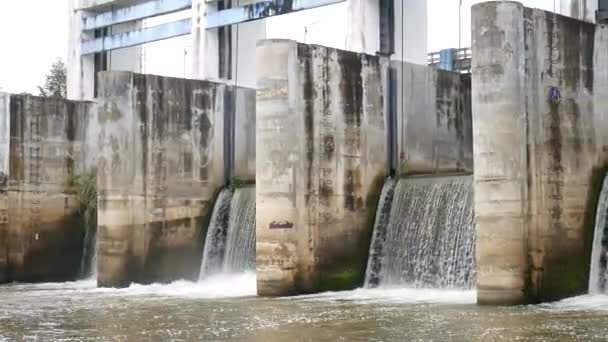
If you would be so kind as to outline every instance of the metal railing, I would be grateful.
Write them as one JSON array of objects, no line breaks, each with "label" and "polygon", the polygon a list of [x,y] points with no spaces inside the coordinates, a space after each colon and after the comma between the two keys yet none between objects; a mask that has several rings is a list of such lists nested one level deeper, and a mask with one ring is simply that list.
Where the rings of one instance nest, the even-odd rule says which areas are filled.
[{"label": "metal railing", "polygon": [[446,70],[454,71],[462,73],[470,73],[471,67],[471,48],[463,48],[459,49],[446,49],[436,52],[428,53],[428,64]]}]

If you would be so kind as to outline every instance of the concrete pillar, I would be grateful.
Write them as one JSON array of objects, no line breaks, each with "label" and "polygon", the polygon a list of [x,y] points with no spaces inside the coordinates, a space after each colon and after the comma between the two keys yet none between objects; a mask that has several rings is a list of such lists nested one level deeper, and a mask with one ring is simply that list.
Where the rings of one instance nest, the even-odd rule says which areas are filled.
[{"label": "concrete pillar", "polygon": [[219,44],[217,30],[205,30],[205,14],[217,11],[217,3],[210,3],[204,0],[193,0],[192,7],[192,64],[192,79],[204,79],[215,80],[219,78],[219,54],[218,56]]},{"label": "concrete pillar", "polygon": [[375,54],[379,49],[379,30],[380,26],[379,7],[379,1],[373,0],[348,0],[347,11],[347,29],[346,48],[350,51],[360,52],[370,54]]},{"label": "concrete pillar", "polygon": [[236,85],[241,87],[256,88],[257,77],[256,74],[256,48],[257,42],[266,38],[266,20],[258,20],[254,21],[232,26],[232,81],[228,84]]},{"label": "concrete pillar", "polygon": [[[427,0],[394,0],[394,31],[395,50],[390,59],[400,60],[423,65],[427,65]],[[379,51],[380,20],[379,9],[380,0],[349,0],[347,14],[347,37],[346,44],[347,50],[374,55]]]},{"label": "concrete pillar", "polygon": [[599,146],[598,151],[602,151],[599,157],[599,165],[603,161],[608,160],[608,134],[605,133],[608,132],[608,26],[602,25],[597,25],[596,29],[594,45],[593,66],[594,64],[593,77],[593,103],[595,123],[594,127],[596,131],[595,135],[599,140]]},{"label": "concrete pillar", "polygon": [[587,21],[592,23],[596,23],[596,12],[598,9],[598,0],[560,0],[561,14],[567,16],[580,20]]},{"label": "concrete pillar", "polygon": [[524,29],[523,21],[524,9],[521,4],[513,2],[489,2],[476,5],[472,8],[473,36],[472,99],[475,185],[475,221],[477,229],[477,260],[478,274],[477,295],[479,304],[513,304],[527,302],[526,292],[528,268],[526,219],[527,211],[526,115]]},{"label": "concrete pillar", "polygon": [[[82,40],[94,39],[94,34],[91,32],[83,32],[83,18],[88,15],[92,15],[95,13],[87,10],[88,6],[98,5],[85,0],[69,0],[69,33],[67,67],[67,98],[74,100],[94,100],[95,74],[95,61],[94,54],[86,55],[81,55]],[[141,72],[142,68],[142,46],[136,46],[112,51],[108,52],[106,70]],[[109,35],[136,29],[142,27],[142,21],[127,23],[113,26],[108,29]]]},{"label": "concrete pillar", "polygon": [[99,147],[97,162],[98,210],[97,253],[97,286],[127,286],[133,281],[140,281],[145,260],[146,240],[146,171],[147,160],[146,122],[142,122],[147,116],[134,115],[135,108],[140,108],[143,113],[147,102],[145,91],[135,92],[133,75],[129,73],[100,73],[100,95],[98,99],[98,116],[100,125],[98,133]]},{"label": "concrete pillar", "polygon": [[92,39],[94,35],[82,33],[82,30],[85,11],[80,10],[80,0],[69,0],[69,30],[68,55],[66,64],[67,68],[67,98],[74,100],[92,100],[94,97],[94,55],[81,56],[82,39]]},{"label": "concrete pillar", "polygon": [[391,59],[424,65],[428,65],[427,28],[427,0],[394,0],[395,4],[395,53]]},{"label": "concrete pillar", "polygon": [[[192,38],[193,64],[192,68],[193,72],[192,77],[196,79],[215,80],[223,81],[233,85],[256,88],[255,50],[257,41],[266,38],[266,20],[261,20],[230,26],[231,37],[229,49],[224,53],[230,53],[230,77],[226,77],[219,74],[220,68],[220,39],[217,28],[205,30],[205,14],[216,12],[218,3],[201,0],[194,0],[192,9],[193,19]],[[247,0],[233,0],[233,7],[247,5],[253,1]]]},{"label": "concrete pillar", "polygon": [[8,244],[9,229],[8,204],[8,192],[7,192],[9,165],[10,129],[10,94],[0,92],[0,284],[10,281],[8,273],[8,253],[9,249]]},{"label": "concrete pillar", "polygon": [[596,204],[608,161],[606,154],[605,71],[608,59],[605,51],[607,35],[603,28],[541,10],[524,8],[514,2],[491,2],[475,6],[473,10],[473,94],[476,220],[478,231],[478,302],[504,304],[510,303],[550,301],[585,293],[588,287],[589,267]]},{"label": "concrete pillar", "polygon": [[258,295],[283,295],[353,288],[362,284],[376,203],[387,172],[386,139],[380,65],[377,57],[283,40],[269,40],[258,43],[257,58],[258,77],[257,108],[256,234]]}]

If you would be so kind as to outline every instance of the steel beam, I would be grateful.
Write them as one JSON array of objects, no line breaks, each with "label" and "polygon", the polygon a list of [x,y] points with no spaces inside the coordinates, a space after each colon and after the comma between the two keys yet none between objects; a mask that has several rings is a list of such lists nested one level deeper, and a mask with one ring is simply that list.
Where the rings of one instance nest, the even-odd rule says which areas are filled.
[{"label": "steel beam", "polygon": [[210,13],[205,18],[205,28],[209,29],[229,25],[267,18],[268,17],[290,13],[344,2],[346,0],[269,0],[248,5]]},{"label": "steel beam", "polygon": [[131,6],[140,3],[142,3],[149,0],[79,0],[77,5],[75,9],[77,10],[96,11],[94,12],[103,11],[113,7],[122,7]]},{"label": "steel beam", "polygon": [[89,17],[85,17],[84,21],[83,30],[92,30],[113,25],[139,20],[166,14],[172,13],[191,8],[192,4],[192,0],[153,0],[123,8],[112,9],[108,11]]},{"label": "steel beam", "polygon": [[143,29],[116,34],[91,40],[83,41],[82,45],[81,54],[86,55],[100,52],[113,50],[147,43],[171,38],[191,34],[191,18],[155,26]]}]

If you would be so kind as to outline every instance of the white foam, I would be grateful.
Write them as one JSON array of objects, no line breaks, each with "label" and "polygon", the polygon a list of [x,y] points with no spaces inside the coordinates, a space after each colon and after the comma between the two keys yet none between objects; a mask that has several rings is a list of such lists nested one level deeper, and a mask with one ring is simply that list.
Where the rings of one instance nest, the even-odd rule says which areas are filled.
[{"label": "white foam", "polygon": [[565,311],[608,311],[608,295],[602,294],[590,294],[569,298],[556,302],[543,304],[539,307],[543,309]]},{"label": "white foam", "polygon": [[251,272],[238,274],[213,276],[198,282],[193,282],[182,280],[166,284],[152,284],[148,285],[132,284],[126,288],[96,288],[96,281],[91,279],[82,281],[58,283],[28,284],[14,284],[7,287],[19,291],[26,291],[40,295],[53,295],[58,292],[63,294],[72,293],[97,296],[111,296],[134,297],[140,296],[153,297],[215,298],[227,298],[256,296],[256,274]]},{"label": "white foam", "polygon": [[361,288],[351,291],[331,292],[293,297],[284,297],[294,300],[325,301],[351,301],[360,304],[387,303],[392,304],[476,304],[476,290],[470,290],[429,289],[407,288],[385,288],[369,289]]},{"label": "white foam", "polygon": [[5,286],[4,288],[9,290],[24,291],[22,290],[34,291],[57,290],[75,290],[92,289],[96,287],[96,280],[91,278],[88,279],[75,281],[65,282],[34,283],[12,283]]},{"label": "white foam", "polygon": [[118,289],[112,288],[100,288],[92,290],[92,292],[99,293],[126,296],[147,296],[170,297],[199,298],[226,298],[256,296],[256,277],[255,273],[248,272],[239,274],[229,275],[218,275],[210,277],[198,282],[191,282],[182,280],[173,282],[168,284],[153,284],[147,285],[133,284],[127,288]]}]

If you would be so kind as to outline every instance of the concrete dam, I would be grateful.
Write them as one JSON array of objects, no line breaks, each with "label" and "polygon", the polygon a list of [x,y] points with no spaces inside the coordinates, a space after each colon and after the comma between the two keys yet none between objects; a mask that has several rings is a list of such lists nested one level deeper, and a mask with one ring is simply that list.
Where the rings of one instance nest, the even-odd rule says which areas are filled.
[{"label": "concrete dam", "polygon": [[[406,288],[476,290],[477,303],[498,305],[546,302],[591,292],[605,292],[608,260],[606,239],[608,190],[604,185],[608,162],[608,28],[507,1],[478,3],[472,9],[473,37],[471,73],[463,73],[371,55],[275,38],[256,42],[256,87],[247,88],[225,82],[175,78],[119,71],[104,71],[97,74],[98,95],[92,102],[0,94],[0,279],[1,283],[67,281],[83,277],[83,264],[92,264],[85,277],[92,276],[99,287],[122,288],[137,284],[169,283],[184,280],[193,284],[224,274],[255,273],[257,296],[267,297],[301,295],[361,288]],[[96,174],[96,231],[83,230],[83,209],[78,180],[90,173]]]}]

